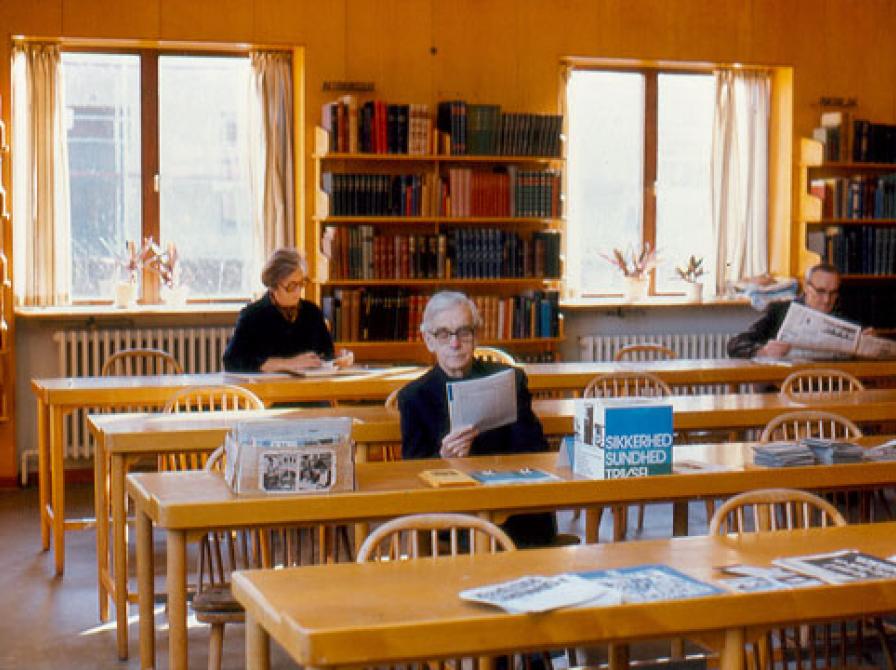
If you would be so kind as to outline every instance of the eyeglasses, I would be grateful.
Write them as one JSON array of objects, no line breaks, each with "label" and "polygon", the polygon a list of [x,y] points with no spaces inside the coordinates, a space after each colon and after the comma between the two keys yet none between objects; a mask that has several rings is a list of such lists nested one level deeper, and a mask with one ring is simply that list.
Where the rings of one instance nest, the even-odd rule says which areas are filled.
[{"label": "eyeglasses", "polygon": [[286,292],[291,293],[306,287],[310,282],[309,278],[304,278],[300,281],[292,281],[286,284],[279,284],[279,289],[280,288]]},{"label": "eyeglasses", "polygon": [[474,335],[476,329],[472,326],[462,326],[453,331],[448,329],[441,328],[428,333],[436,340],[438,344],[443,346],[449,344],[452,337],[456,337],[460,343],[466,343],[472,342]]},{"label": "eyeglasses", "polygon": [[813,284],[807,281],[807,286],[809,287],[817,294],[821,297],[827,297],[836,298],[839,294],[839,288],[831,289],[826,289],[817,287]]}]

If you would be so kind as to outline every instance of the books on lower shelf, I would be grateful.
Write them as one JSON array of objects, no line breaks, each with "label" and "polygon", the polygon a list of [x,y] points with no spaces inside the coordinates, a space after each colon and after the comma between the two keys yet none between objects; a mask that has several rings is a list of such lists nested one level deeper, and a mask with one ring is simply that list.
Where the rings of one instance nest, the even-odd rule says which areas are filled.
[{"label": "books on lower shelf", "polygon": [[813,577],[830,584],[837,584],[879,579],[896,579],[896,563],[855,550],[845,549],[826,553],[778,558],[773,561],[775,565]]},{"label": "books on lower shelf", "polygon": [[864,225],[850,225],[848,226],[826,226],[822,229],[809,230],[807,234],[807,247],[820,255],[822,261],[834,265],[843,274],[858,274],[880,276],[896,274],[896,226]]}]

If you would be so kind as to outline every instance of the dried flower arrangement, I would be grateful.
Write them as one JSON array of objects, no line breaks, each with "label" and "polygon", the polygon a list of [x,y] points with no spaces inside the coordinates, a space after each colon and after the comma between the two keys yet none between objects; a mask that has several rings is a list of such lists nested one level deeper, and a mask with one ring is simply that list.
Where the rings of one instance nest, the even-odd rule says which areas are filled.
[{"label": "dried flower arrangement", "polygon": [[692,284],[699,283],[699,279],[704,275],[703,258],[698,258],[693,255],[691,255],[686,266],[676,267],[676,271],[682,280]]},{"label": "dried flower arrangement", "polygon": [[652,248],[649,242],[645,242],[638,253],[632,246],[628,248],[625,253],[617,248],[613,249],[612,255],[600,254],[607,260],[621,271],[625,277],[633,279],[645,279],[651,270],[656,268],[658,261],[655,249]]}]

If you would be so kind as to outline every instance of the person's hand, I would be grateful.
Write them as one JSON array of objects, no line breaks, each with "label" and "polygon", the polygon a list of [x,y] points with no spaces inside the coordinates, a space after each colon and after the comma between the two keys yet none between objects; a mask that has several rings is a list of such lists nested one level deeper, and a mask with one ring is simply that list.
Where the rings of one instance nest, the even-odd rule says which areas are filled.
[{"label": "person's hand", "polygon": [[283,360],[285,371],[292,372],[299,372],[303,370],[321,367],[323,361],[318,354],[314,352],[304,352]]},{"label": "person's hand", "polygon": [[862,336],[873,337],[877,337],[878,335],[877,331],[874,327],[865,328],[861,331]]},{"label": "person's hand", "polygon": [[774,358],[781,358],[787,355],[791,348],[789,343],[778,340],[770,340],[756,352],[756,356]]},{"label": "person's hand", "polygon": [[346,349],[341,349],[333,360],[334,365],[337,367],[342,368],[351,366],[354,362],[354,353]]},{"label": "person's hand", "polygon": [[449,433],[443,438],[440,450],[440,456],[443,458],[459,458],[468,456],[472,446],[472,442],[478,434],[478,430],[473,426],[466,426]]}]

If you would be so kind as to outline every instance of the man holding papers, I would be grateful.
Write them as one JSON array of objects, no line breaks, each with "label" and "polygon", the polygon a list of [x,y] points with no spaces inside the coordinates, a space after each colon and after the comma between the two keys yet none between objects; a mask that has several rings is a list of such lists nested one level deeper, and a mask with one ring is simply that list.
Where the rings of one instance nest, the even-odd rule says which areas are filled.
[{"label": "man holding papers", "polygon": [[[408,385],[399,393],[398,400],[401,422],[403,458],[460,458],[465,456],[544,451],[548,448],[540,422],[533,412],[526,377],[521,369],[474,359],[475,338],[480,319],[474,303],[462,293],[444,291],[432,296],[425,309],[421,328],[427,348],[436,356],[437,364],[424,375]],[[511,516],[503,527],[519,546],[543,545],[551,542],[556,533],[556,524],[552,513]]]}]

